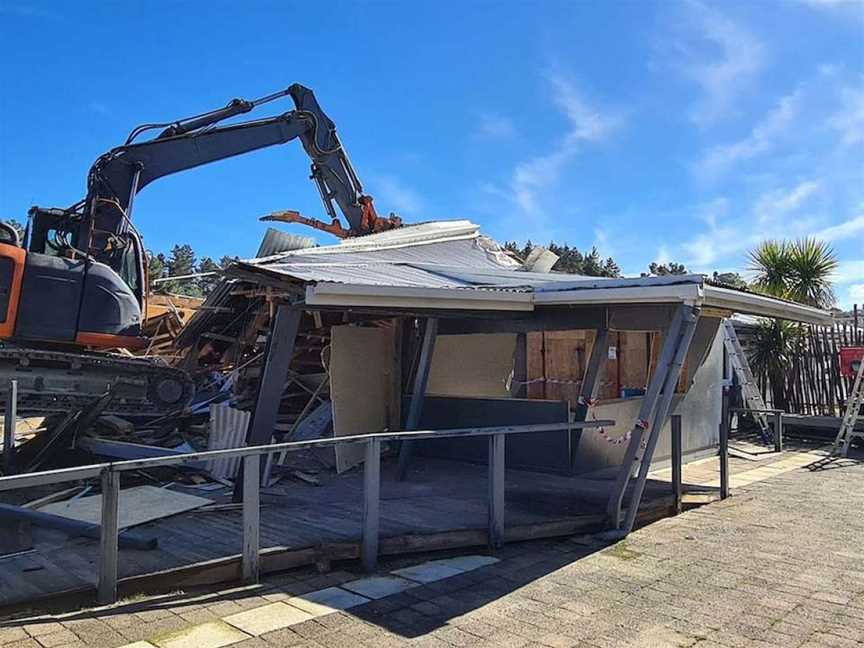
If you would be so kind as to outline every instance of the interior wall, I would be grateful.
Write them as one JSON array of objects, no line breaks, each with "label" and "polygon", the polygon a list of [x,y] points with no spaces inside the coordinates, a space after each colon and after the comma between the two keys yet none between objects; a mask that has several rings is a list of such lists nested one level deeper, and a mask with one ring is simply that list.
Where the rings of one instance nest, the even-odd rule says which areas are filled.
[{"label": "interior wall", "polygon": [[439,395],[473,397],[509,397],[510,393],[507,387],[507,382],[513,368],[516,334],[474,334],[470,335],[439,335],[436,339],[426,393]]},{"label": "interior wall", "polygon": [[[331,330],[330,373],[334,437],[378,432],[388,428],[399,429],[399,404],[395,328],[386,327],[334,326]],[[364,449],[362,443],[335,447],[337,472],[341,472],[363,461]]]},{"label": "interior wall", "polygon": [[[685,394],[675,396],[670,413],[682,415],[682,449],[685,454],[695,454],[715,447],[719,442],[719,432],[723,370],[723,345],[722,336],[717,334],[719,319],[703,318],[700,322],[688,355],[696,363],[702,355],[706,359],[692,374],[692,384]],[[577,455],[576,468],[577,473],[585,473],[621,464],[627,443],[617,445],[610,443],[594,431],[587,430],[582,434]],[[628,399],[617,399],[598,403],[589,410],[588,418],[616,420],[615,426],[606,428],[607,436],[617,438],[627,433],[634,424],[642,403],[642,396]],[[670,433],[671,426],[668,420],[662,429],[654,457],[654,463],[668,461],[671,456]]]}]

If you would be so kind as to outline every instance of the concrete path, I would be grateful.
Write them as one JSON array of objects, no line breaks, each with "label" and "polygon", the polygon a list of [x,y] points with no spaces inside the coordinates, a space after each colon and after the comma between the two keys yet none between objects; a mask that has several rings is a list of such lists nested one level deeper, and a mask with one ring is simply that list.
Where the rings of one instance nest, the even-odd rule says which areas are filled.
[{"label": "concrete path", "polygon": [[14,621],[0,630],[2,648],[96,647],[175,648],[298,646],[305,648],[371,646],[586,646],[596,648],[624,646],[775,647],[864,646],[864,463],[844,459],[817,471],[797,467],[733,491],[734,497],[648,526],[612,546],[594,545],[588,537],[507,546],[495,561],[480,556],[441,561],[440,555],[420,567],[405,559],[382,566],[382,574],[370,579],[344,571],[323,575],[303,571],[271,580],[258,587],[192,595],[176,594],[56,617]]}]

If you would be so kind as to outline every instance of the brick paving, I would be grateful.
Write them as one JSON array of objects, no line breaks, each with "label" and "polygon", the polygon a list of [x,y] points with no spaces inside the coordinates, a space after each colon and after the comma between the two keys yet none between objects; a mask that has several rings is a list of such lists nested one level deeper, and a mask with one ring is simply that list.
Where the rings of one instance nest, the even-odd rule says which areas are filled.
[{"label": "brick paving", "polygon": [[[732,498],[649,525],[610,547],[584,537],[510,545],[499,553],[500,562],[404,590],[349,609],[306,618],[291,612],[295,624],[269,631],[282,602],[288,611],[292,598],[356,580],[360,575],[344,571],[321,575],[309,570],[271,577],[260,586],[195,594],[181,593],[54,617],[9,621],[0,630],[2,648],[115,647],[140,642],[135,648],[199,647],[229,645],[249,648],[296,646],[304,648],[407,645],[436,647],[487,646],[607,647],[628,646],[696,646],[704,648],[864,646],[864,463],[843,460],[822,471],[792,470],[736,490]],[[402,559],[381,566],[384,573],[421,561]],[[264,632],[253,638],[229,623],[239,618],[249,632]]]}]

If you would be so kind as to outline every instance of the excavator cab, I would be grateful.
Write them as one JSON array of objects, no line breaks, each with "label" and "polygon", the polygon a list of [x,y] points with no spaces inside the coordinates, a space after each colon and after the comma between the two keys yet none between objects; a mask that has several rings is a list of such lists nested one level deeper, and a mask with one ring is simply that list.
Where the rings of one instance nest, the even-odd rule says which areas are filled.
[{"label": "excavator cab", "polygon": [[69,224],[75,220],[67,210],[34,208],[30,209],[27,233],[22,247],[17,245],[17,238],[7,237],[0,245],[0,338],[97,348],[142,348],[147,342],[140,336],[145,287],[143,253],[140,237],[133,229],[123,233],[97,258],[84,254],[70,240]]}]

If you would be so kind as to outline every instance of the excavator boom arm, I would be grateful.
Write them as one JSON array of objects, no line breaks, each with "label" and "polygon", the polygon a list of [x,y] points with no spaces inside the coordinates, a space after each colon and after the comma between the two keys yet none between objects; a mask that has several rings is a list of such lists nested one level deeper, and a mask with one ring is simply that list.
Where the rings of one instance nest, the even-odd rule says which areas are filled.
[{"label": "excavator boom arm", "polygon": [[[161,177],[237,155],[299,139],[312,161],[312,178],[316,183],[326,210],[332,219],[338,219],[336,206],[348,222],[350,235],[361,235],[400,225],[398,219],[385,220],[377,218],[370,197],[364,195],[361,184],[336,133],[335,125],[322,110],[311,90],[295,83],[286,90],[253,102],[234,100],[225,108],[192,119],[175,122],[153,139],[117,147],[103,155],[93,164],[88,179],[88,191],[73,239],[74,247],[97,255],[109,245],[111,237],[123,233],[130,225],[135,195],[148,184]],[[287,94],[293,98],[296,110],[272,117],[228,126],[218,126],[217,122],[250,110],[255,106]],[[158,125],[147,125],[134,130],[130,140],[139,134]]]}]

